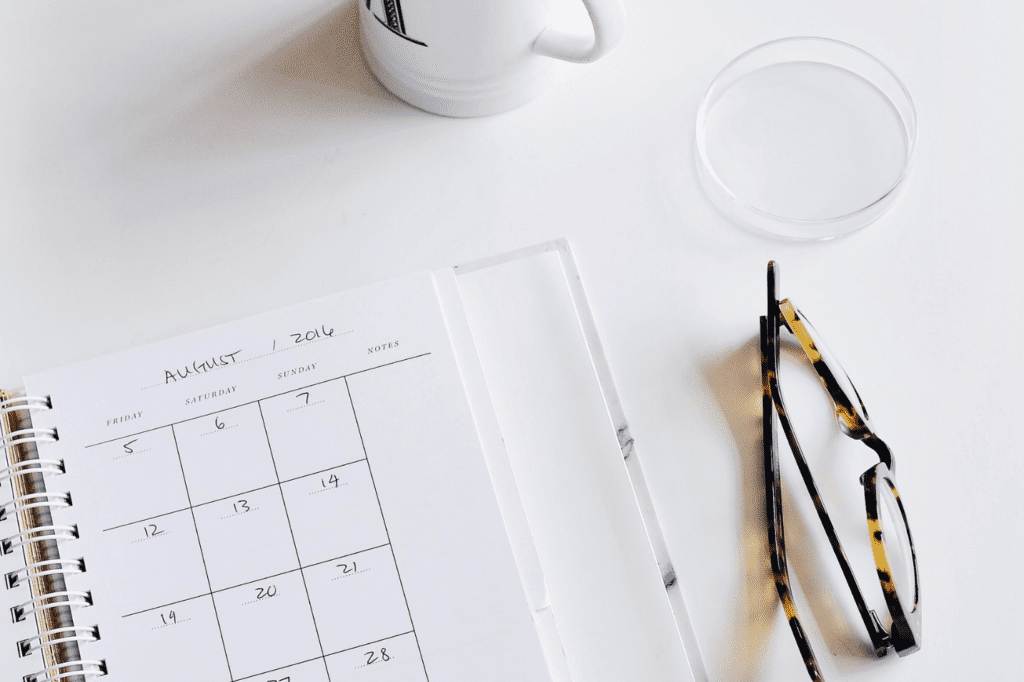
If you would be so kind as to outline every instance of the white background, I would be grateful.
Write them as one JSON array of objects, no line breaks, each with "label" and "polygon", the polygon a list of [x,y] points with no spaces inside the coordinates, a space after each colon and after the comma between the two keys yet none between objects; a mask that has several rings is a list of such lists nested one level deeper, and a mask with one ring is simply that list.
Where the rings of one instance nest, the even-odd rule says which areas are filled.
[{"label": "white background", "polygon": [[[0,12],[0,250],[6,282],[0,385],[20,386],[20,376],[412,271],[453,265],[560,236],[571,238],[678,570],[709,671],[713,680],[799,680],[804,674],[765,565],[755,343],[768,258],[782,264],[782,293],[797,300],[845,363],[893,452],[921,563],[924,648],[910,658],[876,661],[865,652],[863,627],[849,617],[849,599],[791,467],[785,468],[788,539],[801,609],[828,679],[924,680],[1017,678],[1021,624],[1021,420],[1022,243],[1021,8],[1010,2],[627,1],[627,33],[620,47],[596,65],[563,68],[557,86],[523,109],[480,120],[452,120],[420,113],[390,96],[371,78],[358,53],[354,1],[245,2],[5,3]],[[700,187],[693,161],[693,121],[699,100],[714,74],[735,55],[763,41],[791,35],[825,35],[858,45],[894,68],[916,100],[920,130],[916,174],[893,213],[859,233],[830,243],[792,244],[756,237],[735,227],[712,206]],[[856,477],[871,459],[846,445],[821,406],[800,429],[838,526],[852,548],[865,535]],[[869,568],[861,586],[876,593]]]}]

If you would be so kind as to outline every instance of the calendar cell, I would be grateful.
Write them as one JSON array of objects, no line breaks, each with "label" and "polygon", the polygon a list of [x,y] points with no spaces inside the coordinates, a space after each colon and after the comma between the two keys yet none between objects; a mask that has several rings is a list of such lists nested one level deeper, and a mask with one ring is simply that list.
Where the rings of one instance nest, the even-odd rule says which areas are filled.
[{"label": "calendar cell", "polygon": [[105,444],[91,452],[91,465],[100,479],[130,481],[130,485],[123,485],[118,491],[118,503],[96,509],[103,528],[130,521],[148,518],[169,512],[188,508],[189,500],[171,428],[165,427]]},{"label": "calendar cell", "polygon": [[367,463],[360,461],[319,474],[298,479],[282,485],[293,527],[295,540],[303,567],[348,554],[387,544],[389,542],[383,517],[378,504],[376,492]]},{"label": "calendar cell", "polygon": [[[108,597],[118,602],[120,611],[128,613],[209,593],[200,546],[190,511],[186,510],[103,532],[98,539],[101,550],[90,555],[89,563],[95,565],[95,570],[106,570],[108,562],[112,570],[118,565],[127,563],[133,570],[120,572],[120,590]],[[165,579],[154,581],[146,577],[161,574]]]},{"label": "calendar cell", "polygon": [[195,518],[204,553],[211,589],[218,590],[299,568],[289,525],[280,490],[276,485],[261,490],[199,506],[194,509]]},{"label": "calendar cell", "polygon": [[324,563],[304,571],[312,605],[325,651],[332,652],[343,651],[370,641],[380,640],[411,631],[412,627],[401,584],[390,547],[382,547]]},{"label": "calendar cell", "polygon": [[281,481],[285,481],[365,458],[349,396],[344,381],[330,381],[291,393],[264,400],[260,404]]},{"label": "calendar cell", "polygon": [[233,675],[236,679],[278,670],[289,665],[322,657],[315,626],[301,573],[295,571],[214,594],[228,660]]},{"label": "calendar cell", "polygon": [[193,505],[205,503],[277,483],[277,478],[259,408],[255,403],[176,424],[173,429],[190,499]]},{"label": "calendar cell", "polygon": [[405,635],[367,644],[333,655],[328,656],[327,661],[331,676],[332,682],[426,682],[427,679],[414,634]]},{"label": "calendar cell", "polygon": [[140,680],[167,682],[182,680],[202,680],[230,682],[232,678],[227,666],[212,598],[207,595],[156,610],[148,611],[120,619],[107,625],[105,631],[110,638],[124,643],[126,650],[148,652],[187,652],[187,655],[144,656],[108,658],[109,682],[134,682]]}]

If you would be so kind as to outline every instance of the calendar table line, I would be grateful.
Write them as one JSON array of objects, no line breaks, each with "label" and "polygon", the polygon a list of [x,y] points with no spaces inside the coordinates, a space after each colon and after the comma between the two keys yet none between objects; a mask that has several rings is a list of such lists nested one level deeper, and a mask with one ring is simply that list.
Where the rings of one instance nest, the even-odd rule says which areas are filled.
[{"label": "calendar table line", "polygon": [[364,643],[336,651],[326,654],[327,657],[344,653],[369,646],[371,646],[407,635],[415,634],[415,630],[409,630],[409,631],[398,633],[389,637],[383,638],[373,641]]},{"label": "calendar table line", "polygon": [[[426,667],[419,638],[415,631],[415,624],[409,604],[401,574],[397,569],[396,561],[396,570],[409,621],[413,629],[413,635],[423,668],[424,676],[429,681],[429,676],[426,671]],[[352,398],[351,387],[346,377],[344,384],[353,412],[356,428],[364,454],[366,453],[366,446],[359,420],[358,411]],[[391,543],[391,536],[387,526],[387,521],[384,517],[380,502],[379,493],[373,476],[372,467],[367,458],[367,467],[379,509],[381,509],[381,516],[388,542]]]},{"label": "calendar table line", "polygon": [[[256,405],[268,444],[270,456],[278,486],[285,515],[295,552],[296,561],[301,565],[301,556],[291,517],[282,487],[283,482],[280,475],[270,434],[267,428],[266,420],[260,401]],[[300,568],[299,573],[305,593],[318,645],[325,664],[325,670],[329,682],[331,682],[330,670],[326,668],[326,659],[320,627],[313,605],[313,601],[304,571]],[[309,395],[307,392],[306,399],[308,404]],[[378,504],[378,511],[383,515]],[[349,404],[352,405],[350,396]],[[365,457],[365,446],[363,451]],[[347,388],[347,378],[345,384]],[[261,598],[257,595],[257,600]]]},{"label": "calendar table line", "polygon": [[194,509],[236,498],[240,496],[262,491],[310,477],[324,474],[354,464],[367,461],[366,456],[362,458],[317,471],[283,480],[279,483],[275,482],[270,484],[239,492],[234,494],[203,502],[137,520],[116,525],[102,530],[101,532],[106,532],[123,528]]},{"label": "calendar table line", "polygon": [[300,392],[306,389],[341,380],[354,376],[431,355],[431,351],[419,354],[334,377],[310,384],[274,394],[267,395],[260,398],[185,419],[175,422],[169,423],[116,437],[83,446],[83,449],[89,449],[173,426],[205,418],[230,410],[254,404],[282,396]]},{"label": "calendar table line", "polygon": [[301,661],[299,661],[244,677],[235,678],[230,682],[240,682],[285,670],[292,667],[342,654],[359,649],[379,644],[412,634],[415,634],[413,630],[400,633],[384,638],[364,643],[351,647],[325,654],[324,656],[320,656]]},{"label": "calendar table line", "polygon": [[252,580],[205,592],[163,604],[122,615],[123,619],[162,609],[179,604],[226,592],[241,587],[258,583],[275,578],[324,565],[329,563],[386,547],[390,547],[389,543],[383,544],[342,555],[318,562],[303,565],[293,569],[265,576]]}]

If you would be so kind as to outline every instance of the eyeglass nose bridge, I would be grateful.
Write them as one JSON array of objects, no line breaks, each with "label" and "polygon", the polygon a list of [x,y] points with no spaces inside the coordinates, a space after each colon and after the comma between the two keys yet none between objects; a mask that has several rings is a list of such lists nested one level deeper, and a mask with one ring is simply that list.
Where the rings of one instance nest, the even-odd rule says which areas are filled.
[{"label": "eyeglass nose bridge", "polygon": [[[860,440],[877,453],[881,462],[886,465],[892,475],[895,475],[895,459],[887,445],[876,435],[871,431],[869,434]],[[866,472],[861,478],[862,486],[865,478],[869,472]]]}]

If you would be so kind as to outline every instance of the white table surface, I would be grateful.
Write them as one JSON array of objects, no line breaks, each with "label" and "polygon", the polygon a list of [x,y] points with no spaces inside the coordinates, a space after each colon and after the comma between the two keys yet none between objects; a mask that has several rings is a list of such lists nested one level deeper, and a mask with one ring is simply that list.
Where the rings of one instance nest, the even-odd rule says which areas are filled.
[{"label": "white table surface", "polygon": [[[711,676],[722,681],[807,679],[772,586],[764,546],[756,361],[757,315],[762,314],[765,263],[775,257],[783,266],[783,294],[798,300],[855,377],[880,433],[893,448],[921,564],[924,646],[909,658],[873,660],[815,518],[784,450],[788,540],[803,613],[828,680],[1016,680],[1020,678],[1022,521],[1021,373],[1022,244],[1021,7],[1016,3],[751,0],[626,2],[628,28],[623,43],[601,63],[563,68],[557,87],[523,109],[485,119],[455,120],[425,114],[394,99],[371,78],[357,51],[354,1],[5,3],[0,9],[0,252],[7,284],[0,385],[20,386],[21,376],[407,272],[461,263],[563,235],[572,240]],[[869,228],[831,243],[795,244],[757,237],[735,227],[706,199],[694,170],[692,128],[698,102],[713,75],[735,55],[763,41],[791,35],[825,35],[858,45],[893,67],[916,99],[920,128],[916,173],[899,207]],[[864,541],[862,509],[855,478],[871,460],[843,438],[818,406],[821,428],[800,427],[845,541]],[[869,570],[863,589],[878,592]]]}]

